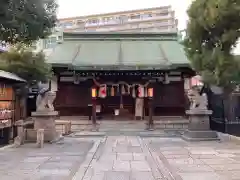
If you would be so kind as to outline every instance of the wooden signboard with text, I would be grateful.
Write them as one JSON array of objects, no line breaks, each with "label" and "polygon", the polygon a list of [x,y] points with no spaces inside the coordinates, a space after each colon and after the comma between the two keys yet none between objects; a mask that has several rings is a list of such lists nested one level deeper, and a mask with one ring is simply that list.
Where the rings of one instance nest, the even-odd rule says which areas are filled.
[{"label": "wooden signboard with text", "polygon": [[0,101],[11,101],[15,99],[14,96],[14,92],[12,87],[11,86],[7,86],[2,84],[0,84]]}]

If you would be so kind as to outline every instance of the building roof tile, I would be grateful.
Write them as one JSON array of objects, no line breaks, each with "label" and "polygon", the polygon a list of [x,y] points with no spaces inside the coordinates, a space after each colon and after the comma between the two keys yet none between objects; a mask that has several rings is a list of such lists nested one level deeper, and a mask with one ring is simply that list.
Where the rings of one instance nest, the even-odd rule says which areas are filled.
[{"label": "building roof tile", "polygon": [[107,70],[140,69],[165,69],[182,66],[187,67],[189,66],[189,62],[186,57],[181,45],[177,40],[177,34],[153,34],[139,33],[135,34],[129,33],[117,33],[85,34],[67,33],[62,44],[59,44],[50,55],[47,61],[55,66],[68,66],[77,69],[93,69]]}]

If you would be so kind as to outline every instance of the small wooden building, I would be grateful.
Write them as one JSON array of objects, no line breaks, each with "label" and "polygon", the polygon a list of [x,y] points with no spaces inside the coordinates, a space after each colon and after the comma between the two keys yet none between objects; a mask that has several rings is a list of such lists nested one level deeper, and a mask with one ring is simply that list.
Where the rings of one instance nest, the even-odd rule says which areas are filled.
[{"label": "small wooden building", "polygon": [[20,103],[18,97],[17,99],[16,90],[16,85],[24,83],[25,81],[17,76],[11,73],[0,70],[0,145],[8,144],[10,139],[14,139],[14,130],[15,120],[19,120],[20,116],[19,114],[21,110],[19,105]]},{"label": "small wooden building", "polygon": [[56,108],[60,113],[61,116],[88,116],[92,105],[92,90],[96,89],[97,101],[97,110],[103,119],[113,119],[113,116],[118,114],[119,109],[125,109],[125,114],[121,119],[133,119],[137,116],[148,116],[147,92],[150,87],[153,91],[153,112],[155,116],[183,116],[185,112],[186,99],[184,94],[189,82],[189,78],[194,75],[194,71],[190,68],[188,59],[186,57],[182,46],[178,41],[177,33],[166,33],[162,34],[148,33],[64,33],[63,38],[48,57],[48,61],[52,64],[54,72],[55,78],[52,82],[52,86],[57,92],[56,103]]}]

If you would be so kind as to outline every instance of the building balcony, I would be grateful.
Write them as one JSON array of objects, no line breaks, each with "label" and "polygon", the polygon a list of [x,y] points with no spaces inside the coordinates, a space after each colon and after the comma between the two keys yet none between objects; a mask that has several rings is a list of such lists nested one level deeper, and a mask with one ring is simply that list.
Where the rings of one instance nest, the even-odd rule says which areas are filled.
[{"label": "building balcony", "polygon": [[[85,23],[85,27],[98,27],[105,26],[118,25],[122,25],[131,23],[135,23],[145,21],[158,21],[170,19],[175,19],[175,17],[170,14],[166,15],[168,16],[157,16],[147,17],[136,19],[126,19],[124,20],[116,19],[108,21],[109,22],[100,21],[97,23],[91,23],[87,22]],[[74,25],[73,27],[72,25],[72,28],[76,27],[76,28],[80,27],[78,25]],[[71,27],[67,26],[67,30],[68,29]],[[83,26],[82,24],[81,26]]]}]

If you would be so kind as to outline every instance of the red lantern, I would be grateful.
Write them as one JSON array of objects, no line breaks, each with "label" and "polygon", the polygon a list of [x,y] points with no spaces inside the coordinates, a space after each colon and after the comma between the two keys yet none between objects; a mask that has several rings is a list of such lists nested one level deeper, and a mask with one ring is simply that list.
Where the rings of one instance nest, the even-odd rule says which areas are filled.
[{"label": "red lantern", "polygon": [[138,97],[140,98],[144,97],[144,87],[139,86],[138,89]]}]

